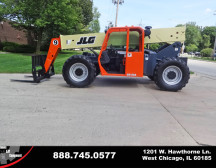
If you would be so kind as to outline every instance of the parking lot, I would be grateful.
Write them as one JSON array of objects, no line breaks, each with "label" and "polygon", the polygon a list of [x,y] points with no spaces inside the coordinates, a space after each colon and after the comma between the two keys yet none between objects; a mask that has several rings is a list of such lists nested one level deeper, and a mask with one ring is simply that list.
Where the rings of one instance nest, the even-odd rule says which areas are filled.
[{"label": "parking lot", "polygon": [[211,78],[196,74],[192,75],[189,84],[182,91],[176,92],[169,92],[161,91],[156,87],[154,83],[147,78],[126,78],[104,77],[99,76],[90,87],[81,89],[75,88],[69,88],[66,84],[61,75],[55,75],[51,79],[38,84],[27,82],[15,81],[18,80],[32,80],[29,78],[24,78],[24,74],[0,74],[0,112],[1,116],[0,121],[0,144],[5,145],[109,145],[216,145],[216,78],[212,77]]}]

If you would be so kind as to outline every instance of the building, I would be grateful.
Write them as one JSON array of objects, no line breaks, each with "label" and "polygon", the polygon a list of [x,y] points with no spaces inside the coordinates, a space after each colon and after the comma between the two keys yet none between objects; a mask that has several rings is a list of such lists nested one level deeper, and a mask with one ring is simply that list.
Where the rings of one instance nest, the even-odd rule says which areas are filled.
[{"label": "building", "polygon": [[18,30],[14,28],[10,25],[8,21],[4,22],[6,21],[1,21],[0,24],[0,42],[14,42],[20,44],[28,44],[28,39],[27,41],[26,33],[23,31]]}]

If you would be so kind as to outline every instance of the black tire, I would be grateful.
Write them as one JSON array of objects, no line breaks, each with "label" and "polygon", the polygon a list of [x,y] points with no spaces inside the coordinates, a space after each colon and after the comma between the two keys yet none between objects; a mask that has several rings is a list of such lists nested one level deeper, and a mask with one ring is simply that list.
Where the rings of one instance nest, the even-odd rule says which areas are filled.
[{"label": "black tire", "polygon": [[70,57],[64,64],[62,71],[63,77],[67,84],[71,86],[81,88],[81,87],[85,87],[89,85],[94,81],[95,77],[95,73],[96,71],[95,66],[92,62],[91,59],[85,56],[81,55],[75,55],[71,57]]},{"label": "black tire", "polygon": [[156,84],[161,90],[172,91],[176,91],[180,90],[184,87],[185,87],[189,80],[190,76],[190,72],[188,67],[184,61],[178,58],[167,58],[159,62],[155,69],[154,76],[154,80]]},{"label": "black tire", "polygon": [[95,65],[96,69],[95,74],[97,77],[100,73],[100,70],[99,65]]},{"label": "black tire", "polygon": [[148,76],[149,79],[153,81],[154,81],[154,76]]}]

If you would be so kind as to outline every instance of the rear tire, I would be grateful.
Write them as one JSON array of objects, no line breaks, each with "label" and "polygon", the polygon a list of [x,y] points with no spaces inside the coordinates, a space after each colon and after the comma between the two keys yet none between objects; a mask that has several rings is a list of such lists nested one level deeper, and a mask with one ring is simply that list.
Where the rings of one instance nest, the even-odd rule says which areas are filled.
[{"label": "rear tire", "polygon": [[154,81],[154,76],[148,76],[149,79],[153,81]]},{"label": "rear tire", "polygon": [[68,85],[80,88],[83,87],[90,85],[94,80],[95,78],[95,70],[96,72],[95,66],[92,62],[91,59],[85,56],[81,55],[76,55],[71,57],[64,63],[64,64],[62,72],[64,80],[65,80]]},{"label": "rear tire", "polygon": [[154,78],[154,80],[156,84],[161,90],[172,91],[176,91],[180,90],[184,87],[185,87],[189,80],[190,76],[190,72],[188,67],[184,61],[178,58],[167,58],[158,63],[158,64],[155,69]]}]

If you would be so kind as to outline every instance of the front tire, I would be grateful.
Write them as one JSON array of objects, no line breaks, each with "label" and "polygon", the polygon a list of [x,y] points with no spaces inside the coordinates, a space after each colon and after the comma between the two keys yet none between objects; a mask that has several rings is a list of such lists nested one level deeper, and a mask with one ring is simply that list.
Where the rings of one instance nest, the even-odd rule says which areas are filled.
[{"label": "front tire", "polygon": [[95,67],[90,58],[87,57],[82,55],[76,55],[71,57],[64,63],[64,64],[62,72],[64,80],[65,80],[68,85],[80,88],[83,87],[85,87],[89,85],[94,81],[95,77]]},{"label": "front tire", "polygon": [[176,91],[180,90],[184,87],[185,87],[189,80],[190,76],[189,68],[188,67],[184,61],[178,58],[167,58],[158,63],[158,64],[155,69],[154,78],[154,80],[156,84],[161,90],[172,91]]},{"label": "front tire", "polygon": [[96,74],[96,78],[100,73],[100,70],[99,65],[95,65],[96,69],[95,76]]}]

